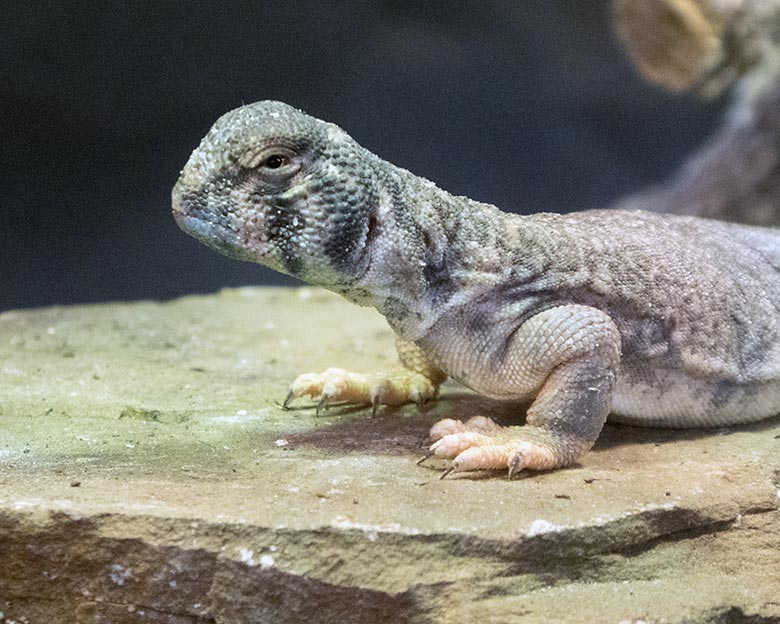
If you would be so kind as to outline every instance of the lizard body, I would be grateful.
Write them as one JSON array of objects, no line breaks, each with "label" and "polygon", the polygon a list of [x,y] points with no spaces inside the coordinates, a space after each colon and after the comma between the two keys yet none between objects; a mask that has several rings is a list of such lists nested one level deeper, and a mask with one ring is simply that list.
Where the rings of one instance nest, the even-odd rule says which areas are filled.
[{"label": "lizard body", "polygon": [[307,394],[329,400],[396,404],[433,398],[447,375],[488,397],[532,401],[524,427],[501,427],[482,417],[463,423],[445,419],[432,428],[433,454],[453,458],[453,469],[508,468],[512,475],[523,469],[546,469],[573,464],[595,441],[608,415],[633,424],[680,427],[718,426],[761,419],[780,412],[780,231],[687,217],[602,210],[561,215],[545,213],[525,216],[504,213],[493,206],[453,195],[363,149],[341,129],[278,102],[260,102],[231,111],[219,119],[189,159],[173,191],[173,214],[182,228],[206,244],[234,258],[258,262],[339,293],[355,303],[377,307],[397,335],[402,368],[389,374],[362,375],[337,369],[301,376],[293,382],[288,399]]}]

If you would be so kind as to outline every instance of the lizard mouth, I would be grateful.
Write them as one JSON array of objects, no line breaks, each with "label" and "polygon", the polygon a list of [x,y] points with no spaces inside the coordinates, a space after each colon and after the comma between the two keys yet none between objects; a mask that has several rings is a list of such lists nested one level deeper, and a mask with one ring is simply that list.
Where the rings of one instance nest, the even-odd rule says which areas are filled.
[{"label": "lizard mouth", "polygon": [[202,209],[198,204],[191,202],[175,193],[172,198],[172,214],[178,226],[186,233],[210,248],[224,255],[237,260],[258,262],[258,257],[264,256],[265,251],[258,249],[249,250],[242,243],[225,216],[216,214],[212,211]]},{"label": "lizard mouth", "polygon": [[178,226],[185,232],[207,246],[225,255],[238,259],[244,259],[239,256],[240,249],[237,244],[234,234],[219,225],[194,215],[174,212],[174,218]]}]

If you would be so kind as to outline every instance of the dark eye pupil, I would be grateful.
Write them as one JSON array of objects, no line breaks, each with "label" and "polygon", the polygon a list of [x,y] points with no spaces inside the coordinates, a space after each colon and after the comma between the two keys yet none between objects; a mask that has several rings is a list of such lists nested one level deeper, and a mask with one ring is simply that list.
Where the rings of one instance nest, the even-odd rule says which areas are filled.
[{"label": "dark eye pupil", "polygon": [[274,169],[281,167],[285,163],[285,158],[280,155],[276,154],[268,157],[265,162],[265,166],[269,168]]}]

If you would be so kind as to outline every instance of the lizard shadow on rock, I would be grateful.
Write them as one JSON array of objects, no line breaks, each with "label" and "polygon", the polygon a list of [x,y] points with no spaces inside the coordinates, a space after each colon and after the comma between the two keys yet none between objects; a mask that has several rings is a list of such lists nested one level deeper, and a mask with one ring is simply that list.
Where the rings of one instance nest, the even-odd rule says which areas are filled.
[{"label": "lizard shadow on rock", "polygon": [[[415,406],[393,407],[388,405],[381,408],[375,418],[370,418],[370,407],[349,405],[332,405],[321,417],[323,425],[306,431],[285,435],[291,444],[340,451],[359,451],[397,456],[422,454],[430,443],[428,435],[431,426],[440,419],[449,418],[464,421],[476,415],[489,416],[502,426],[522,424],[527,403],[497,401],[467,392],[447,392],[420,413]],[[764,431],[780,427],[780,416],[759,422],[714,429],[668,429],[640,427],[617,423],[607,423],[594,447],[594,452],[632,444],[659,444],[664,442],[690,440],[742,431]]]},{"label": "lizard shadow on rock", "polygon": [[744,431],[761,432],[780,428],[780,415],[754,423],[736,424],[718,428],[709,428],[681,429],[634,426],[620,423],[607,423],[594,447],[595,451],[604,450],[627,444],[660,444],[666,442],[692,440],[716,436],[722,436]]},{"label": "lizard shadow on rock", "polygon": [[286,434],[286,438],[291,444],[343,451],[362,451],[390,455],[421,454],[430,443],[428,435],[432,425],[445,417],[464,421],[476,415],[488,415],[501,425],[519,424],[525,415],[525,405],[491,400],[472,393],[459,392],[443,394],[424,408],[421,413],[413,404],[401,407],[382,406],[374,419],[370,417],[371,407],[334,404],[321,415],[323,426],[301,432]]}]

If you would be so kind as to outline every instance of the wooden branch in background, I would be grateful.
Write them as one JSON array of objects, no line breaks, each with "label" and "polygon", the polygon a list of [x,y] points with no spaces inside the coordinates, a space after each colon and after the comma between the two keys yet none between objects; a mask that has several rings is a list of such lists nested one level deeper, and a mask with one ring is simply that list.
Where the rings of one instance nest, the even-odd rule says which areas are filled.
[{"label": "wooden branch in background", "polygon": [[613,0],[613,15],[616,32],[635,65],[646,78],[673,91],[693,91],[705,97],[713,97],[732,87],[734,100],[723,124],[705,145],[692,155],[670,181],[618,203],[621,209],[641,208],[661,212],[675,212],[761,225],[780,225],[780,0]]}]

